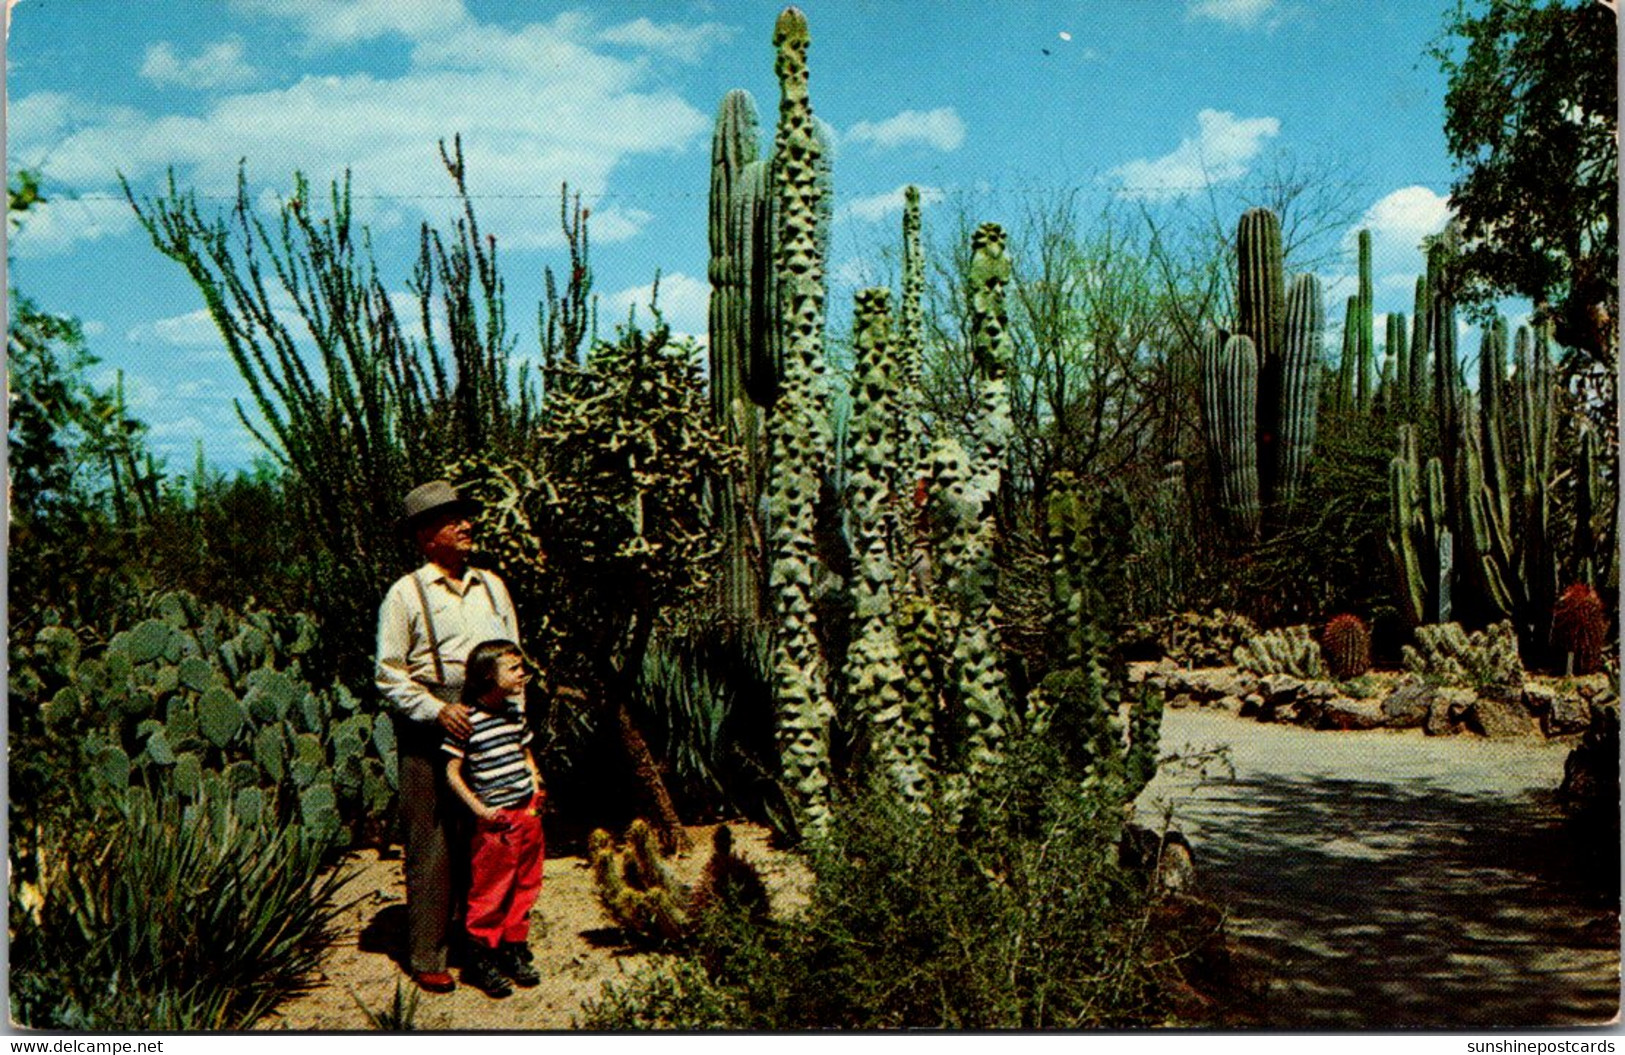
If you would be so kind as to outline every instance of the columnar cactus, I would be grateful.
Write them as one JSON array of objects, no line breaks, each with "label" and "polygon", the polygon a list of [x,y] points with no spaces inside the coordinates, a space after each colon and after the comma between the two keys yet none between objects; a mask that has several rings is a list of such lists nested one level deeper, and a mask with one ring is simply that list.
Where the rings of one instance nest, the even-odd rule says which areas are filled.
[{"label": "columnar cactus", "polygon": [[929,435],[921,418],[920,395],[922,390],[924,355],[924,257],[921,235],[921,202],[918,187],[906,187],[902,226],[902,287],[898,340],[899,380],[896,410],[898,426],[897,450],[898,454],[892,489],[899,495],[908,495],[918,477],[920,464],[929,454]]},{"label": "columnar cactus", "polygon": [[959,603],[961,616],[951,659],[964,729],[964,769],[970,781],[998,761],[1007,707],[1007,685],[1002,660],[1000,625],[1003,620],[996,601],[997,500],[1002,486],[1011,426],[1006,375],[1009,357],[1004,291],[1010,275],[1004,231],[996,224],[982,224],[972,236],[971,336],[973,356],[981,377],[978,420],[973,431],[977,449],[971,459],[957,533],[962,539],[958,559],[952,562],[947,587]]},{"label": "columnar cactus", "polygon": [[1415,419],[1427,402],[1427,380],[1429,373],[1431,302],[1431,290],[1426,275],[1417,277],[1415,287],[1408,373],[1406,377],[1407,393],[1405,404],[1410,421]]},{"label": "columnar cactus", "polygon": [[1380,392],[1383,397],[1385,411],[1403,416],[1409,415],[1409,404],[1411,365],[1410,360],[1411,356],[1406,317],[1404,313],[1392,312],[1386,316],[1384,374]]},{"label": "columnar cactus", "polygon": [[829,729],[834,710],[827,683],[828,672],[817,634],[814,588],[817,570],[815,514],[830,441],[823,397],[824,278],[818,235],[821,210],[820,149],[809,98],[806,56],[810,38],[804,15],[792,6],[782,13],[775,28],[776,70],[782,92],[773,173],[779,223],[775,262],[785,355],[783,392],[770,424],[774,448],[769,496],[772,524],[770,585],[777,625],[773,659],[778,738],[785,778],[804,831],[816,835],[826,829],[829,817]]},{"label": "columnar cactus", "polygon": [[1212,455],[1220,470],[1219,489],[1221,507],[1237,534],[1245,540],[1257,540],[1261,527],[1261,502],[1256,429],[1259,367],[1254,342],[1242,334],[1225,339],[1220,331],[1208,330],[1202,348],[1202,369],[1204,380],[1204,402]]},{"label": "columnar cactus", "polygon": [[1373,396],[1374,336],[1374,298],[1372,276],[1372,246],[1370,230],[1362,229],[1358,235],[1358,291],[1355,314],[1350,318],[1355,334],[1355,404],[1362,413],[1370,409]]},{"label": "columnar cactus", "polygon": [[1402,647],[1402,661],[1405,669],[1445,683],[1465,686],[1480,690],[1511,692],[1522,688],[1524,677],[1516,635],[1510,621],[1502,621],[1481,631],[1469,634],[1454,622],[1417,627],[1415,634],[1415,644]]},{"label": "columnar cactus", "polygon": [[1281,233],[1278,218],[1267,209],[1253,209],[1242,215],[1237,236],[1238,276],[1237,323],[1234,335],[1213,327],[1206,328],[1198,348],[1202,403],[1209,458],[1219,499],[1232,533],[1245,541],[1256,541],[1263,530],[1265,515],[1289,506],[1302,482],[1302,469],[1312,448],[1318,404],[1319,338],[1316,316],[1323,320],[1324,308],[1315,309],[1319,287],[1297,283],[1297,326],[1289,324],[1288,292],[1282,269]]},{"label": "columnar cactus", "polygon": [[[759,615],[760,572],[759,533],[752,522],[758,500],[758,487],[765,456],[762,411],[745,391],[746,365],[752,352],[751,301],[752,265],[760,228],[740,221],[740,200],[748,196],[743,189],[747,167],[758,161],[758,121],[755,103],[747,91],[729,91],[719,107],[713,139],[709,218],[711,296],[709,306],[710,395],[713,420],[723,427],[725,438],[746,450],[747,465],[737,487],[719,496],[720,529],[725,544],[724,567],[718,581],[720,608],[733,623],[753,622]],[[754,218],[754,204],[747,213]]]},{"label": "columnar cactus", "polygon": [[1267,505],[1272,494],[1270,474],[1277,464],[1276,446],[1281,433],[1281,362],[1284,342],[1286,286],[1283,271],[1283,252],[1279,219],[1272,210],[1257,208],[1246,211],[1238,224],[1237,243],[1238,284],[1236,333],[1252,339],[1257,365],[1255,408],[1257,437],[1254,462],[1259,468],[1262,501]]},{"label": "columnar cactus", "polygon": [[1311,274],[1294,277],[1288,294],[1281,369],[1279,465],[1276,474],[1279,501],[1288,505],[1294,500],[1303,481],[1314,444],[1317,420],[1324,312],[1320,280]]},{"label": "columnar cactus", "polygon": [[909,745],[909,716],[904,693],[906,680],[894,617],[897,584],[893,554],[898,531],[889,480],[897,458],[895,436],[899,424],[892,409],[897,367],[893,355],[888,290],[870,288],[856,293],[854,321],[855,364],[847,478],[849,532],[855,555],[852,641],[846,656],[847,693],[857,715],[867,729],[871,757],[906,802],[921,802],[925,791]]},{"label": "columnar cactus", "polygon": [[1417,426],[1407,424],[1400,427],[1400,453],[1390,462],[1390,495],[1389,546],[1399,572],[1400,593],[1407,617],[1412,625],[1448,621],[1450,606],[1450,580],[1454,565],[1452,534],[1447,523],[1445,484],[1442,464],[1437,457],[1422,461]]}]

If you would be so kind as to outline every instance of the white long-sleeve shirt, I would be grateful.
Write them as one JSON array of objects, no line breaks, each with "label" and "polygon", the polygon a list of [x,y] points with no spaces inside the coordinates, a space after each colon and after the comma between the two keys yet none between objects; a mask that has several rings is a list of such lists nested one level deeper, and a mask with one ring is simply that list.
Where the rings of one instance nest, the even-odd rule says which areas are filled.
[{"label": "white long-sleeve shirt", "polygon": [[440,683],[424,617],[424,606],[410,574],[393,583],[379,610],[375,682],[394,711],[417,722],[434,722],[443,704],[457,701],[463,684],[465,659],[475,646],[487,640],[502,639],[519,643],[519,632],[511,598],[500,578],[487,569],[468,568],[459,590],[451,584],[446,572],[430,561],[414,573],[424,588],[445,679]]}]

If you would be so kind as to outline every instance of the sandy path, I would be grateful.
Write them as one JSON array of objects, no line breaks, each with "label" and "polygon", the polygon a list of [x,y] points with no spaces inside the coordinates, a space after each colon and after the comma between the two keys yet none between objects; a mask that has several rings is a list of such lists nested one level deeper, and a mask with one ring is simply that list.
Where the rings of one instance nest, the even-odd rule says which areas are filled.
[{"label": "sandy path", "polygon": [[1607,1022],[1619,1011],[1618,848],[1581,845],[1565,832],[1551,796],[1561,779],[1567,744],[1425,737],[1418,731],[1322,732],[1254,722],[1213,711],[1169,710],[1163,728],[1163,749],[1228,742],[1233,752],[1236,780],[1198,783],[1165,771],[1140,797],[1141,819],[1155,817],[1158,800],[1175,804],[1175,821],[1194,845],[1202,887],[1229,907],[1241,959],[1271,980],[1262,1000],[1263,1025],[1286,1029],[1575,1025]]},{"label": "sandy path", "polygon": [[[415,1025],[424,1030],[569,1030],[584,1001],[597,996],[604,981],[635,971],[651,960],[651,955],[627,949],[598,906],[585,860],[572,856],[547,859],[543,892],[533,916],[531,943],[544,984],[498,1001],[462,984],[453,994],[421,996]],[[397,982],[405,977],[397,963],[404,927],[404,893],[399,856],[382,860],[371,850],[351,855],[346,864],[357,872],[343,897],[358,900],[338,919],[339,938],[329,950],[314,988],[260,1021],[256,1028],[274,1030],[367,1030],[372,1027],[357,1000],[379,1011],[392,1004]],[[733,824],[736,848],[762,871],[776,906],[788,904],[805,878],[796,859],[768,849],[766,829]],[[676,863],[680,876],[691,882],[710,855],[711,827],[690,828],[696,849]]]}]

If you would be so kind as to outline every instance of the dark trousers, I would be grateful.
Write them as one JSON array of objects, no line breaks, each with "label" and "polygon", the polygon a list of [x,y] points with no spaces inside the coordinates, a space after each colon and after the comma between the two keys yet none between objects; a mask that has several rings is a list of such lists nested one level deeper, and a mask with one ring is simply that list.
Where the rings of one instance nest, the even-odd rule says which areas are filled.
[{"label": "dark trousers", "polygon": [[450,789],[445,780],[446,753],[442,750],[439,726],[396,718],[399,800],[404,830],[404,869],[407,892],[408,938],[408,969],[418,974],[446,971],[451,936],[459,928],[454,918],[464,902],[468,866],[462,814],[467,809]]}]

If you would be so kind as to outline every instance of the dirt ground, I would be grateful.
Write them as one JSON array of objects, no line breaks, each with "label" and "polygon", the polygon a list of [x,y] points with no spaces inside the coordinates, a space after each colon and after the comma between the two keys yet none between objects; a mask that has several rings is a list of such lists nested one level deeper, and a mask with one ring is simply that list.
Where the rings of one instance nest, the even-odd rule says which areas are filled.
[{"label": "dirt ground", "polygon": [[[630,948],[599,906],[585,858],[564,855],[546,860],[543,891],[532,916],[531,946],[544,982],[534,989],[516,989],[511,997],[495,1001],[466,984],[447,995],[421,994],[415,1024],[422,1030],[560,1030],[572,1028],[584,1002],[597,996],[604,982],[635,972],[652,961],[653,955]],[[263,1030],[371,1030],[363,1005],[380,1012],[392,1005],[398,981],[412,989],[400,964],[404,949],[405,907],[402,867],[398,851],[382,860],[375,850],[352,853],[342,865],[356,873],[341,897],[354,903],[337,918],[338,938],[329,949],[312,990],[283,1004],[256,1025]],[[766,828],[732,823],[735,849],[760,869],[776,908],[788,907],[805,888],[806,874],[797,858],[769,848]],[[711,854],[713,826],[690,827],[694,849],[675,861],[675,870],[686,883],[696,879]]]}]

